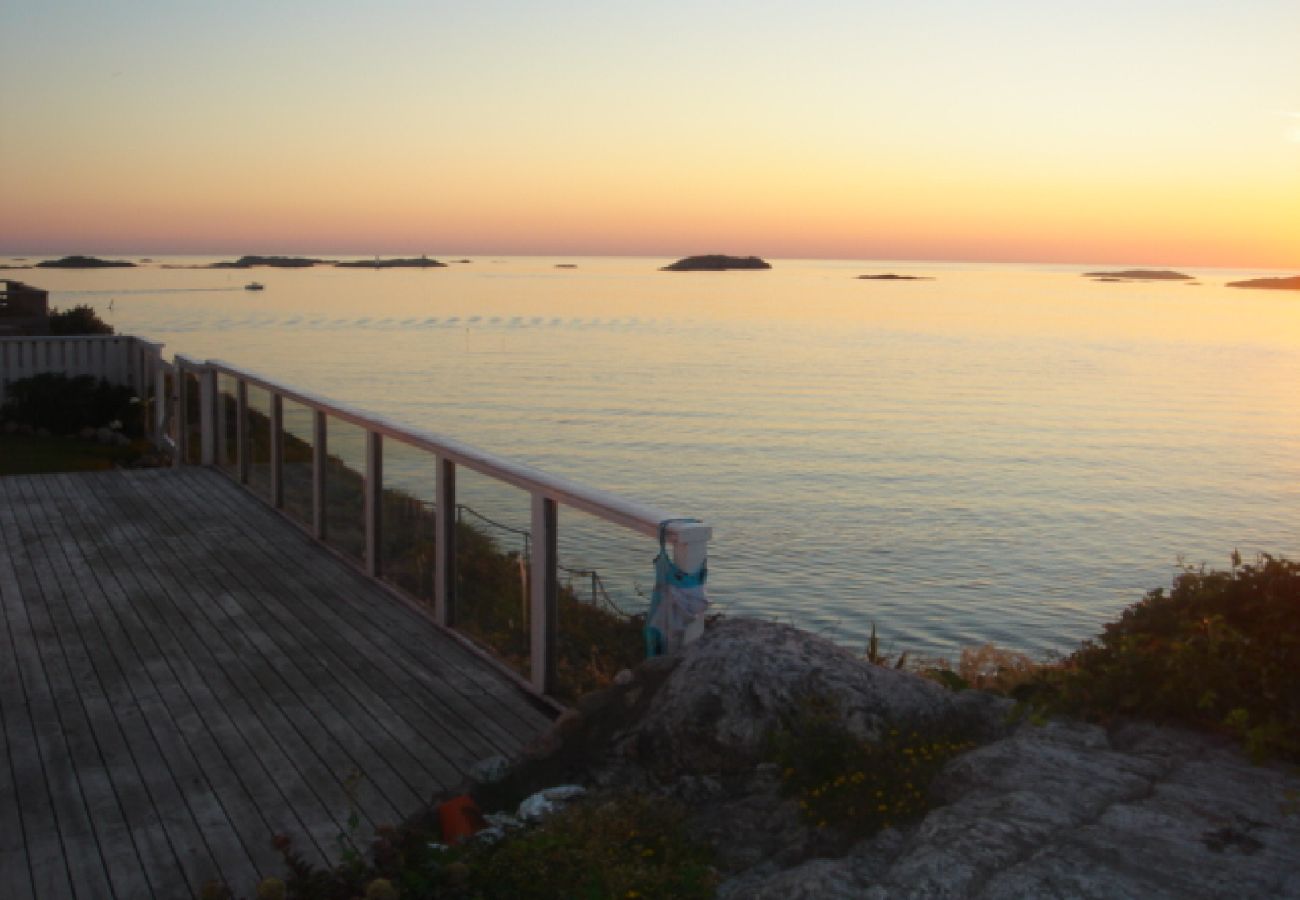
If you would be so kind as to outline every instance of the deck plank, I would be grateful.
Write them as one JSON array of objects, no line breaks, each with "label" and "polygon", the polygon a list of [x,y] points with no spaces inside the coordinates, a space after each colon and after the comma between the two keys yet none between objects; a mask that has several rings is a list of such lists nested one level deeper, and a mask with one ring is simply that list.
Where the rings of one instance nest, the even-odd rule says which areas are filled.
[{"label": "deck plank", "polygon": [[363,827],[399,820],[418,811],[433,793],[455,786],[474,762],[495,752],[512,755],[549,724],[550,715],[501,673],[387,589],[368,579],[218,471],[188,467],[170,470],[0,477],[0,897],[194,896],[207,878],[225,880],[238,896],[250,893],[258,877],[283,866],[268,844],[277,831],[294,835],[296,847],[318,861],[335,858],[351,812],[361,813]]},{"label": "deck plank", "polygon": [[[365,673],[373,687],[434,746],[458,745],[465,753],[476,758],[518,751],[519,744],[514,735],[468,704],[445,673],[439,670],[437,678],[424,677],[435,663],[415,659],[379,610],[363,616],[348,615],[348,594],[356,590],[355,575],[339,563],[322,573],[318,568],[308,588],[307,575],[299,566],[306,535],[299,535],[297,542],[271,543],[264,529],[284,531],[284,522],[279,517],[263,520],[258,509],[246,509],[247,498],[209,480],[196,484],[195,501],[202,504],[221,504],[247,524],[246,532],[234,537],[228,550],[239,563],[263,570],[300,626],[337,639],[333,645],[345,664],[354,665],[357,660],[369,660]],[[421,655],[428,659],[431,640],[438,639],[439,657],[452,649],[441,645],[451,640],[423,627]],[[450,732],[438,717],[449,714],[460,719],[480,720],[475,728]],[[442,772],[439,780],[455,780],[457,772]],[[414,624],[407,618],[399,630],[405,635]],[[371,590],[373,584],[361,581],[361,590]]]},{"label": "deck plank", "polygon": [[30,735],[16,775],[19,784],[43,785],[45,796],[31,789],[23,801],[25,815],[30,814],[36,825],[28,839],[27,850],[33,888],[38,897],[53,891],[76,890],[83,883],[107,896],[111,891],[81,792],[81,788],[55,698],[60,672],[54,671],[53,656],[59,652],[59,639],[49,614],[51,574],[45,564],[38,537],[21,515],[23,504],[6,496],[0,525],[9,553],[14,559],[12,566],[24,604],[9,620],[18,672],[30,719]]},{"label": "deck plank", "polygon": [[[157,893],[143,875],[130,825],[127,821],[101,736],[114,718],[102,702],[102,684],[90,663],[80,621],[73,607],[95,589],[84,581],[84,571],[66,559],[58,536],[45,532],[31,547],[44,552],[44,563],[55,577],[46,598],[46,611],[58,637],[58,651],[47,658],[47,672],[55,673],[49,682],[97,845],[97,850],[114,896],[129,897]],[[105,889],[93,870],[88,881],[83,882],[84,875],[77,875],[79,884]],[[18,485],[21,494],[31,501],[33,497]],[[129,778],[139,779],[133,767]]]},{"label": "deck plank", "polygon": [[[426,665],[411,668],[416,679],[432,677],[440,694],[449,686],[454,691],[446,698],[465,713],[474,706],[483,738],[498,746],[500,752],[514,752],[535,734],[537,707],[498,674],[476,663],[477,659],[459,640],[435,632],[438,641],[436,657]],[[255,502],[228,479],[195,479],[197,488],[209,502],[225,504],[246,522],[251,536],[255,532],[258,546],[279,560],[283,569],[297,578],[307,575],[307,565],[330,567],[321,589],[340,608],[357,608],[358,598],[373,587],[361,574],[336,557],[323,562],[307,556],[302,549],[311,544],[307,534],[299,528],[284,528],[284,519],[265,506]],[[389,654],[399,648],[405,655],[401,662],[429,658],[426,618],[405,604],[387,604],[366,608],[363,615],[346,617],[351,624],[368,623],[375,625]]]},{"label": "deck plank", "polygon": [[[148,590],[144,559],[123,553],[120,546],[130,544],[133,553],[140,553],[140,542],[101,538],[99,543],[72,517],[64,525],[77,540],[71,551],[80,567],[98,571],[107,608],[125,630],[136,636],[138,652],[147,656],[159,652],[161,661],[149,662],[167,708],[235,829],[254,867],[271,867],[276,861],[265,835],[267,830],[291,832],[304,830],[304,821],[294,816],[276,779],[268,775],[269,749],[254,736],[256,721],[237,721],[227,710],[222,698],[228,686],[227,671],[218,665],[201,665],[207,661],[202,644],[196,643],[179,618],[168,614],[167,606],[158,602],[161,590]],[[94,494],[75,491],[76,482],[54,476],[50,482],[59,496],[96,510]],[[322,862],[324,856],[304,846],[308,856]]]},{"label": "deck plank", "polygon": [[[171,593],[202,592],[206,589],[216,607],[226,614],[232,627],[242,630],[258,657],[283,677],[301,700],[316,709],[317,715],[330,733],[344,744],[366,780],[373,783],[393,810],[419,802],[423,795],[419,788],[418,761],[410,754],[408,740],[383,740],[394,724],[377,718],[367,704],[368,698],[328,663],[323,643],[309,632],[287,630],[275,614],[276,601],[254,577],[240,585],[222,568],[220,547],[236,529],[210,527],[202,545],[192,540],[182,523],[170,518],[162,506],[137,506],[141,498],[134,494],[118,499],[124,509],[134,509],[141,517],[156,516],[165,533],[160,539],[171,564],[184,567],[184,577],[155,567],[152,572]],[[391,814],[382,821],[393,821]]]},{"label": "deck plank", "polygon": [[[246,632],[254,618],[229,615],[231,600],[220,584],[214,588],[209,578],[186,580],[196,570],[176,571],[174,557],[150,541],[143,541],[135,524],[124,525],[128,539],[141,546],[141,569],[148,571],[156,595],[174,600],[183,596],[189,609],[174,608],[170,614],[150,605],[156,615],[182,617],[192,634],[187,643],[198,659],[209,658],[234,685],[225,702],[249,716],[249,730],[257,720],[271,727],[285,754],[305,765],[299,773],[277,764],[284,788],[294,796],[300,818],[308,822],[317,848],[324,854],[333,848],[336,835],[347,827],[346,773],[362,767],[365,753],[355,756],[337,753],[337,743],[329,736],[329,728],[354,728],[310,690],[303,692],[301,679],[283,676],[282,653],[269,660],[261,651],[255,634],[251,639]],[[105,499],[128,518],[152,518],[151,510],[139,506],[129,490],[126,495],[107,494]],[[396,807],[381,798],[368,805],[368,814],[374,821],[391,821]],[[303,791],[322,787],[328,781],[335,782],[336,790],[318,795],[314,805]],[[262,752],[274,754],[270,743],[263,743]],[[276,828],[291,833],[299,828]]]}]

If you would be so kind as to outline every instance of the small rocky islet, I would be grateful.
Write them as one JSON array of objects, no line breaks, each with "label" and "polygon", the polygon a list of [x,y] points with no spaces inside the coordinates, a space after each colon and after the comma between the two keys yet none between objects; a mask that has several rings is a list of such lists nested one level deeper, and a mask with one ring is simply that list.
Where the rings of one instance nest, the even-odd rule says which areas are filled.
[{"label": "small rocky islet", "polygon": [[81,255],[69,255],[56,260],[47,260],[36,263],[35,268],[89,269],[136,267],[135,263],[129,261],[115,260],[106,260],[94,257]]},{"label": "small rocky islet", "polygon": [[928,281],[934,280],[931,276],[901,275],[893,273],[885,273],[883,274],[872,274],[855,276],[859,280],[898,281]]},{"label": "small rocky islet", "polygon": [[341,261],[333,263],[334,267],[345,268],[368,268],[373,269],[396,268],[426,268],[447,267],[447,264],[424,256],[416,258],[404,258],[363,260]]},{"label": "small rocky islet", "polygon": [[709,254],[683,258],[667,266],[662,267],[660,271],[714,271],[737,270],[757,270],[772,269],[771,264],[756,256],[733,256],[718,254]]},{"label": "small rocky islet", "polygon": [[1100,281],[1114,282],[1133,281],[1194,281],[1193,277],[1184,273],[1167,270],[1129,269],[1131,270],[1087,272],[1082,276]]},{"label": "small rocky islet", "polygon": [[1228,287],[1274,290],[1293,290],[1300,291],[1300,275],[1290,277],[1268,277],[1227,283]]}]

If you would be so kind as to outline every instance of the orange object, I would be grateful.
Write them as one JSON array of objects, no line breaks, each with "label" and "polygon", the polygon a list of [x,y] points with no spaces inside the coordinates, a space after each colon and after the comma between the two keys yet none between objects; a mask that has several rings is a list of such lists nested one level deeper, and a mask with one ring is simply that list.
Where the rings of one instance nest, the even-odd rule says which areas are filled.
[{"label": "orange object", "polygon": [[457,844],[486,827],[486,821],[474,800],[468,795],[462,795],[441,803],[438,809],[439,823],[444,843],[451,845]]}]

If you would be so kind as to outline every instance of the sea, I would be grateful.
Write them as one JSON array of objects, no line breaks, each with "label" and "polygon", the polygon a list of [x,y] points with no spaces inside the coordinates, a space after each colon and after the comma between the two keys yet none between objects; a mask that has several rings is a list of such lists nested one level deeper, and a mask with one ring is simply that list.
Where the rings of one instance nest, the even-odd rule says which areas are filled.
[{"label": "sea", "polygon": [[[1295,273],[1184,268],[1194,281],[1097,281],[1086,272],[1128,267],[777,259],[767,271],[665,272],[669,258],[452,257],[440,269],[208,269],[218,257],[156,257],[132,269],[11,271],[5,274],[49,290],[53,306],[90,305],[119,331],[165,342],[167,352],[219,360],[712,525],[708,589],[718,611],[794,623],[861,650],[874,628],[887,652],[954,657],[962,648],[989,642],[1041,658],[1069,651],[1128,606],[1190,566],[1228,567],[1231,553],[1300,556],[1300,293],[1227,288],[1229,280]],[[593,570],[620,609],[644,610],[653,581],[655,541],[562,509],[560,563],[584,591]],[[467,473],[458,484],[460,499],[507,550],[528,526],[528,496]],[[434,469],[427,456],[398,446],[385,451],[387,477],[412,492],[431,499]],[[340,429],[330,448],[360,463],[360,442]],[[304,410],[293,410],[288,427],[305,429]],[[888,272],[916,280],[861,279]]]}]

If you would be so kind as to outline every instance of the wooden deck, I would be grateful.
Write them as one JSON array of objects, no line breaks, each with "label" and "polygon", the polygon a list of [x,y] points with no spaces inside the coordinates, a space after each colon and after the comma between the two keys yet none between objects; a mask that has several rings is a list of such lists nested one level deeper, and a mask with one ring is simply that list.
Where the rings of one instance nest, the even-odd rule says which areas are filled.
[{"label": "wooden deck", "polygon": [[251,895],[259,877],[283,869],[271,835],[288,833],[308,859],[334,858],[355,811],[362,840],[376,824],[399,822],[485,756],[514,754],[549,724],[549,717],[506,678],[418,613],[352,569],[218,472],[188,467],[176,470],[0,477],[0,898],[193,896],[208,879],[225,880],[238,896]]}]

